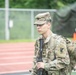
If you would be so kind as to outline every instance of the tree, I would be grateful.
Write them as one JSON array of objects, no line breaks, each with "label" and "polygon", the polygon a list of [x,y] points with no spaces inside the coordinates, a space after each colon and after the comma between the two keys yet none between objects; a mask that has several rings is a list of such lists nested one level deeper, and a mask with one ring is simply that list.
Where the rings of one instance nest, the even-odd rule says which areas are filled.
[{"label": "tree", "polygon": [[[58,9],[65,6],[66,5],[76,2],[76,0],[9,0],[9,7],[12,8],[28,8],[32,9],[30,8],[35,9]],[[3,8],[5,7],[5,0],[0,0],[0,7]]]},{"label": "tree", "polygon": [[5,0],[0,0],[0,8],[4,8],[5,6]]}]

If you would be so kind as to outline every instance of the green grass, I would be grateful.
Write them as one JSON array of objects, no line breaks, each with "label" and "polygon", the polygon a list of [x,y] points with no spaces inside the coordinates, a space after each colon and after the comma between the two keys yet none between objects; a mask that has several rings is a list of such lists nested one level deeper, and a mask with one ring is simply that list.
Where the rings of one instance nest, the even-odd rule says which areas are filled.
[{"label": "green grass", "polygon": [[76,75],[76,72],[72,72],[72,74],[70,75]]},{"label": "green grass", "polygon": [[12,43],[23,42],[35,42],[35,40],[27,39],[18,39],[14,40],[0,40],[0,43]]},{"label": "green grass", "polygon": [[[11,43],[22,42],[35,42],[35,38],[34,40],[28,39],[14,39],[12,40],[0,40],[0,43]],[[73,38],[68,38],[71,39]]]}]

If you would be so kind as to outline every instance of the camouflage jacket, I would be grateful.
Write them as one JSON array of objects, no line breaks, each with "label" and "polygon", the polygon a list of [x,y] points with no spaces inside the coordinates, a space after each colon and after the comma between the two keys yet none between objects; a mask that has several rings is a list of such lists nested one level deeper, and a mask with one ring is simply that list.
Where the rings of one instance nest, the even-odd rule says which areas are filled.
[{"label": "camouflage jacket", "polygon": [[[44,68],[46,71],[53,71],[51,70],[57,71],[61,71],[67,73],[67,68],[70,62],[70,61],[67,49],[65,40],[60,36],[53,33],[50,35],[45,39],[44,38],[44,43],[42,55],[43,62],[45,63]],[[37,68],[36,65],[37,61],[36,60],[38,56],[39,48],[39,39],[43,37],[41,36],[36,40],[35,47],[35,54],[33,63],[35,64],[33,64],[32,73],[34,75],[36,75]],[[67,75],[65,74],[59,74],[62,75]]]}]

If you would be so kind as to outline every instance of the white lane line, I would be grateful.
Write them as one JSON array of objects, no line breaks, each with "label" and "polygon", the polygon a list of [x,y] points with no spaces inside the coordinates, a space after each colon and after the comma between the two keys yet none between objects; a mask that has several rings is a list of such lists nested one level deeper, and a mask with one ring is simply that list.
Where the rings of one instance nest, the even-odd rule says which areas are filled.
[{"label": "white lane line", "polygon": [[8,71],[0,72],[0,75],[2,74],[13,73],[18,73],[22,72],[20,73],[25,72],[29,72],[29,70],[19,70],[15,71]]},{"label": "white lane line", "polygon": [[5,52],[0,53],[0,55],[9,54],[20,54],[31,53],[35,53],[32,51],[27,51],[29,52],[25,51],[27,52],[7,52],[3,53]]},{"label": "white lane line", "polygon": [[[21,72],[25,73],[25,74],[26,75],[26,73],[26,72],[29,72],[30,73],[30,74],[30,75],[32,74],[30,72],[28,71],[30,70],[18,70],[16,71],[8,71],[0,72],[0,75],[2,74],[13,73],[21,73],[19,72],[23,73]],[[76,71],[71,71],[74,72],[76,73]],[[28,75],[28,74],[27,74],[27,75]]]},{"label": "white lane line", "polygon": [[33,47],[1,47],[0,45],[0,50],[1,48],[0,52],[2,50],[8,50],[6,49],[11,50],[31,50],[35,48]]},{"label": "white lane line", "polygon": [[10,57],[1,57],[0,59],[16,59],[27,58],[28,59],[29,58],[33,58],[35,56],[31,55],[33,56],[20,56],[12,57],[14,56]]},{"label": "white lane line", "polygon": [[32,62],[21,62],[9,63],[0,63],[0,66],[11,65],[15,65],[26,64],[32,64],[34,62],[30,61]]},{"label": "white lane line", "polygon": [[5,52],[10,51],[33,51],[35,49],[33,48],[29,49],[31,48],[9,48],[5,49],[7,48],[1,49],[0,47],[0,52],[4,52],[7,51]]}]

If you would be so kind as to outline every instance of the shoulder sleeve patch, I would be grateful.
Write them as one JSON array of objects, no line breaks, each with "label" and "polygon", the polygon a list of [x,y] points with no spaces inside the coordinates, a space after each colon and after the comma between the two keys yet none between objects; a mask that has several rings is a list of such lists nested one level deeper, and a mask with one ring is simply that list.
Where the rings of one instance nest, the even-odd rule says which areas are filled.
[{"label": "shoulder sleeve patch", "polygon": [[55,53],[56,53],[57,57],[65,58],[67,53],[67,51],[66,44],[62,43],[58,44],[60,45],[57,45]]}]

